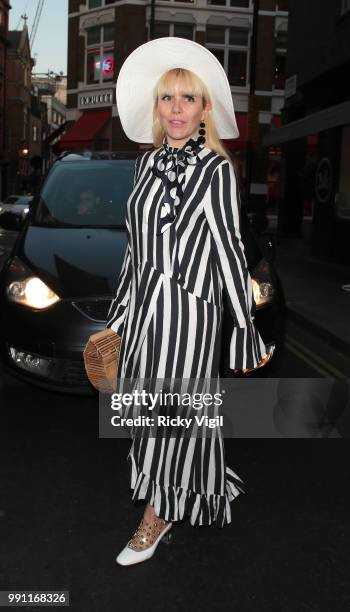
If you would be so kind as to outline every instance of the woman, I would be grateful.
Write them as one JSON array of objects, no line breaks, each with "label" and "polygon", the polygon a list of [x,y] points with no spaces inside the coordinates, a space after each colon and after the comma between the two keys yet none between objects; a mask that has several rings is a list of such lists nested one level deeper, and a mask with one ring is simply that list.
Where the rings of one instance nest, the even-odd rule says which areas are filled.
[{"label": "woman", "polygon": [[[240,235],[234,168],[219,139],[237,137],[238,133],[229,84],[225,72],[214,55],[203,46],[185,39],[169,37],[153,40],[136,49],[123,64],[117,82],[117,102],[120,119],[126,135],[133,141],[153,143],[156,148],[139,156],[136,161],[133,191],[129,197],[126,218],[128,243],[115,297],[109,310],[107,325],[122,336],[117,378],[122,390],[124,381],[172,379],[181,380],[218,380],[220,355],[223,287],[228,293],[231,312],[235,319],[230,348],[230,366],[233,370],[256,368],[266,356],[266,348],[254,324],[255,306],[252,287]],[[223,437],[217,432],[211,437],[154,437],[144,432],[138,437],[132,429],[133,442],[129,454],[133,500],[144,499],[147,503],[140,525],[116,560],[123,566],[150,559],[161,539],[168,542],[172,523],[188,516],[192,526],[215,524],[220,527],[231,522],[230,502],[245,489],[243,480],[225,463]]]}]

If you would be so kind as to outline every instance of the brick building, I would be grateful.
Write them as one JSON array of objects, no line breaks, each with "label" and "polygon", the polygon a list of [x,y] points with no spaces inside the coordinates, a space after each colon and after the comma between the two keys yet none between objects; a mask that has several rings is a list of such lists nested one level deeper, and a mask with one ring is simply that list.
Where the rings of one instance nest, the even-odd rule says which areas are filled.
[{"label": "brick building", "polygon": [[3,186],[6,175],[7,161],[7,153],[5,143],[5,123],[6,81],[7,59],[7,49],[9,44],[8,39],[8,15],[10,7],[9,3],[5,0],[0,0],[0,201],[3,196]]},{"label": "brick building", "polygon": [[[68,22],[68,61],[67,118],[71,126],[61,140],[60,149],[84,146],[97,149],[138,149],[146,146],[130,142],[123,133],[118,116],[115,97],[115,85],[119,68],[128,55],[137,47],[151,38],[150,31],[153,23],[153,38],[167,36],[177,36],[191,39],[208,47],[222,63],[230,82],[240,135],[239,140],[225,141],[226,146],[236,153],[238,164],[243,175],[247,134],[247,124],[250,89],[250,65],[253,29],[254,0],[160,0],[156,2],[153,21],[151,13],[151,5],[142,0],[132,4],[125,0],[70,0]],[[271,123],[277,126],[280,122],[280,109],[283,104],[287,30],[288,26],[287,1],[260,0],[257,22],[257,53],[255,95],[251,115],[256,124],[255,133],[256,146],[253,152],[252,184],[251,193],[265,199],[267,191],[267,176],[269,164],[274,163],[279,154],[278,147],[268,151],[260,145],[262,137],[270,130]]]},{"label": "brick building", "polygon": [[65,131],[66,125],[66,86],[67,80],[63,75],[39,74],[32,74],[32,84],[37,89],[41,102],[46,107],[47,123],[46,129],[42,129],[43,167],[44,173],[55,159],[56,143]]},{"label": "brick building", "polygon": [[31,170],[30,163],[31,123],[32,102],[31,91],[31,72],[34,64],[31,58],[27,26],[25,24],[22,31],[10,31],[8,35],[10,43],[8,50],[6,102],[6,143],[9,154],[9,163],[7,177],[7,193],[23,192]]},{"label": "brick building", "polygon": [[279,232],[282,237],[298,237],[303,239],[308,252],[322,259],[350,264],[349,238],[350,225],[350,82],[348,77],[350,68],[350,0],[339,0],[321,4],[315,0],[310,0],[306,3],[296,2],[291,4],[289,21],[286,100],[282,110],[283,124],[279,129],[265,136],[265,145],[282,147],[283,152],[281,204],[279,208]]}]

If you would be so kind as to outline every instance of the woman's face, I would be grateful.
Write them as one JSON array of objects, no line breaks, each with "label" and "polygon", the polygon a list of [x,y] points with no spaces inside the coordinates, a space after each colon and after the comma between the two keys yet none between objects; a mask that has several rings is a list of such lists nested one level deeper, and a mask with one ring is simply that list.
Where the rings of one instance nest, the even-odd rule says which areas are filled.
[{"label": "woman's face", "polygon": [[178,80],[175,85],[174,95],[166,94],[159,96],[157,109],[158,111],[159,120],[167,135],[168,144],[171,146],[181,148],[191,136],[197,136],[200,122],[205,119],[206,111],[210,108],[208,103],[204,109],[202,102],[202,97],[189,94],[182,94],[179,82]]}]

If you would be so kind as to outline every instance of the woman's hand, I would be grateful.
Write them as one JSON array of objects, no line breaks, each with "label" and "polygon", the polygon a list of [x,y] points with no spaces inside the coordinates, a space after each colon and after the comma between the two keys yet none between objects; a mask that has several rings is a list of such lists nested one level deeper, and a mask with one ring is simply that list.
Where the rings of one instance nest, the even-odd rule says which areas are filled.
[{"label": "woman's hand", "polygon": [[245,374],[248,372],[252,372],[257,369],[264,366],[271,358],[272,357],[272,353],[266,353],[262,358],[256,368],[251,368],[236,370],[233,371],[237,373],[241,371],[244,375]]}]

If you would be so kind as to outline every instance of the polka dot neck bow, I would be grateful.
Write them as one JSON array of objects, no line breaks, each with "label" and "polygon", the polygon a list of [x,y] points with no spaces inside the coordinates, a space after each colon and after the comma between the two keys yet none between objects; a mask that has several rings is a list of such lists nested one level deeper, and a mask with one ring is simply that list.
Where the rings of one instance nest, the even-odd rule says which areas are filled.
[{"label": "polka dot neck bow", "polygon": [[153,174],[161,178],[164,186],[164,190],[157,230],[157,235],[161,234],[168,229],[176,218],[178,209],[181,202],[185,186],[185,173],[187,165],[194,165],[202,161],[197,152],[203,149],[203,145],[193,138],[189,139],[182,148],[173,147],[168,145],[167,140],[165,135],[162,147],[155,156],[153,161],[152,170]]}]

